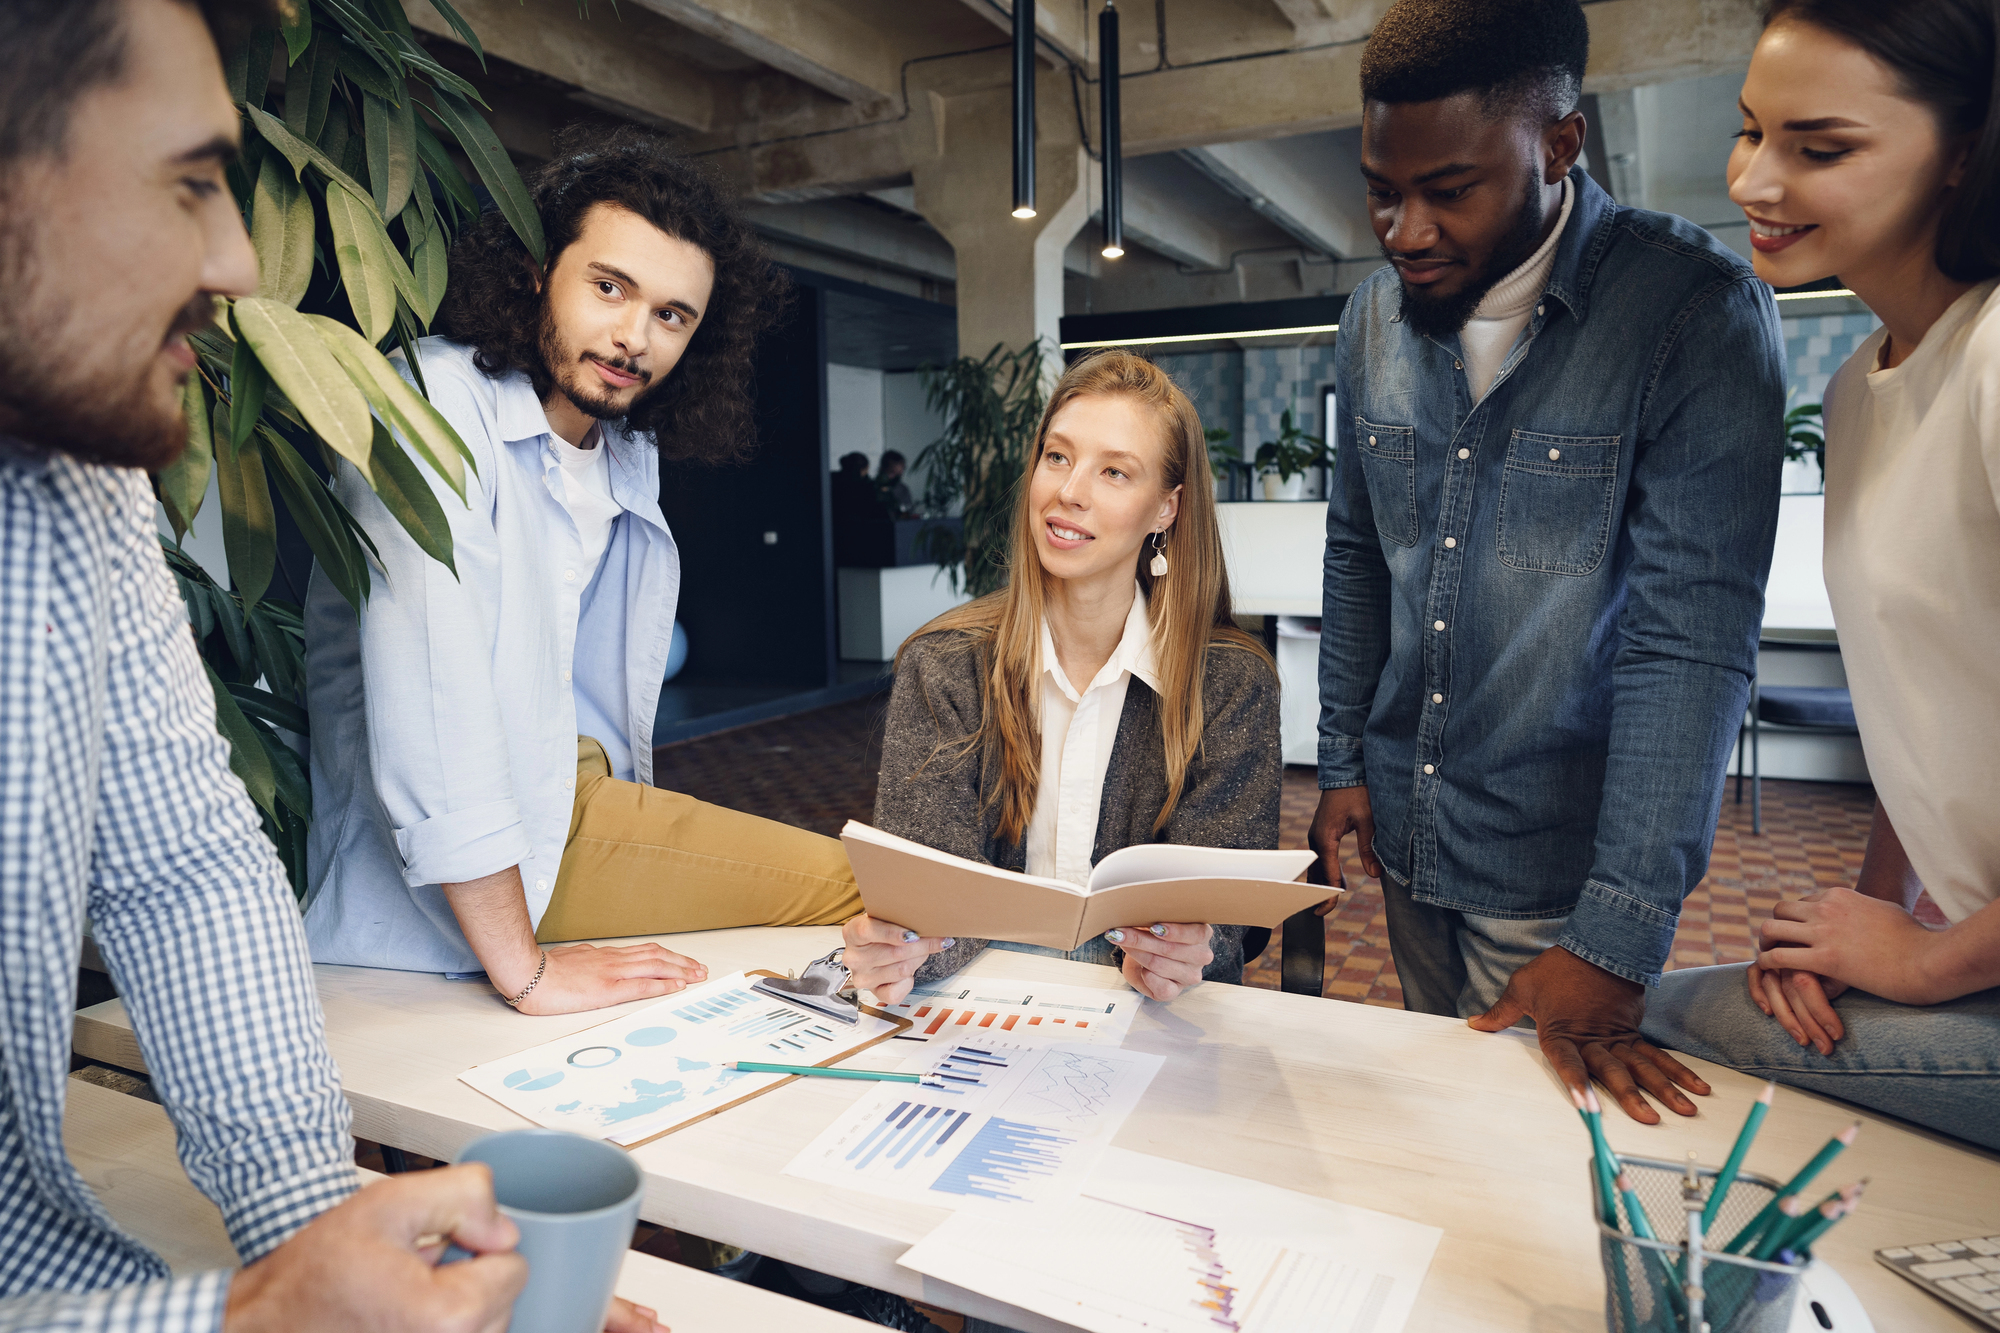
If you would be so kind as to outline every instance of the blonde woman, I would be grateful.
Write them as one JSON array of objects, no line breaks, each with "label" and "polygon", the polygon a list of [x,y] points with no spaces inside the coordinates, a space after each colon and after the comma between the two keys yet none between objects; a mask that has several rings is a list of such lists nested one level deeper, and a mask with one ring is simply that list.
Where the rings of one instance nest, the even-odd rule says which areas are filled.
[{"label": "blonde woman", "polygon": [[[886,729],[874,823],[884,830],[969,859],[1083,884],[1099,858],[1145,841],[1242,848],[1277,847],[1281,773],[1278,681],[1263,645],[1234,626],[1202,427],[1192,403],[1161,369],[1130,353],[1109,350],[1078,362],[1058,382],[1043,416],[1016,511],[1008,586],[931,621],[900,649]],[[1169,1001],[1202,979],[1241,980],[1243,927],[1228,924],[1134,922],[1063,956],[1116,966],[1143,995]],[[856,984],[893,1003],[919,981],[951,975],[990,942],[927,938],[863,914],[845,923],[845,960]],[[1034,946],[992,942],[996,948],[1049,954]]]}]

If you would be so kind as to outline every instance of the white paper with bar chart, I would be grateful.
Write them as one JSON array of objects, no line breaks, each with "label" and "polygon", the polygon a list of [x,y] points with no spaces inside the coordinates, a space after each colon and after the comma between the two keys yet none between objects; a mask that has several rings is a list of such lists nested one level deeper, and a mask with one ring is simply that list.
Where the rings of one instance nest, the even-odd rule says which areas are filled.
[{"label": "white paper with bar chart", "polygon": [[751,989],[751,974],[738,972],[697,985],[630,1014],[466,1071],[459,1078],[470,1086],[535,1123],[630,1146],[688,1124],[788,1080],[788,1075],[743,1072],[725,1067],[734,1060],[817,1065],[878,1042],[901,1028],[903,1022],[864,1013],[855,1025],[840,1023]]},{"label": "white paper with bar chart", "polygon": [[1027,1047],[967,1039],[953,1045],[933,1066],[939,1087],[882,1084],[864,1096],[785,1167],[786,1174],[877,1194],[949,1208],[1061,1200],[1075,1194],[1164,1061],[1160,1056],[1105,1046],[1064,1044]]},{"label": "white paper with bar chart", "polygon": [[884,1046],[904,1054],[904,1068],[915,1072],[928,1068],[944,1047],[961,1040],[992,1040],[1027,1046],[1062,1043],[1122,1045],[1143,998],[1130,988],[1104,989],[1003,978],[957,976],[916,987],[901,1003],[884,1006],[884,1013],[909,1020],[912,1026]]},{"label": "white paper with bar chart", "polygon": [[1434,1226],[1140,1153],[1113,1148],[1104,1155],[1079,1197],[995,1214],[964,1211],[942,1224],[899,1259],[901,1266],[1095,1333],[1397,1333],[1407,1321],[1442,1232]]}]

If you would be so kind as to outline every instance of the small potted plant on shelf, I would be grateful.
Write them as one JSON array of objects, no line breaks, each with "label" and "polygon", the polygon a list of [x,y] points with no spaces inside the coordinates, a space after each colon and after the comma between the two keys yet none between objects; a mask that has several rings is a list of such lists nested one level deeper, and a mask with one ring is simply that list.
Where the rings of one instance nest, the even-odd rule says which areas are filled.
[{"label": "small potted plant on shelf", "polygon": [[1305,474],[1312,467],[1331,464],[1333,453],[1323,438],[1309,434],[1297,427],[1290,409],[1281,412],[1279,437],[1259,446],[1253,464],[1262,478],[1263,498],[1267,500],[1298,500],[1302,497]]},{"label": "small potted plant on shelf", "polygon": [[1785,490],[1789,494],[1824,494],[1825,437],[1821,402],[1796,405],[1786,413],[1784,420],[1785,440],[1785,459],[1788,464],[1810,461],[1816,475],[1810,490]]}]

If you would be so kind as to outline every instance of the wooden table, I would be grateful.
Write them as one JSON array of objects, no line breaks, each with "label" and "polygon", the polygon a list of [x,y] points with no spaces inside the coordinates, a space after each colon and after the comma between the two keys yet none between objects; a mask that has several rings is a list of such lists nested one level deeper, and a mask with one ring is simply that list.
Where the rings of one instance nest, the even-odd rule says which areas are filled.
[{"label": "wooden table", "polygon": [[[153,1103],[74,1079],[69,1082],[64,1127],[65,1144],[71,1158],[121,1228],[159,1254],[177,1276],[237,1266],[239,1261],[218,1208],[195,1188],[178,1161],[174,1129],[163,1110]],[[874,1325],[776,1294],[634,1251],[628,1251],[617,1282],[617,1293],[638,1304],[661,1311],[676,1333],[740,1333],[746,1329],[783,1329],[809,1333],[867,1333]],[[377,1173],[357,1168],[366,1185],[382,1178]]]},{"label": "wooden table", "polygon": [[[1478,1034],[1454,1019],[1211,983],[1168,1005],[1145,1003],[1126,1045],[1168,1058],[1116,1144],[1435,1224],[1445,1231],[1410,1326],[1413,1330],[1532,1330],[1536,1333],[1603,1330],[1603,1282],[1588,1205],[1587,1137],[1530,1034]],[[636,1150],[649,1182],[644,1218],[1028,1331],[1065,1327],[898,1267],[895,1259],[947,1214],[781,1175],[782,1167],[864,1089],[822,1079],[798,1082]],[[356,1134],[441,1158],[478,1133],[525,1122],[456,1080],[462,1070],[606,1020],[607,1012],[535,1019],[509,1012],[485,985],[447,982],[435,975],[319,967],[330,1042],[354,1108]],[[1874,1263],[1874,1248],[2000,1232],[2000,1159],[1866,1113],[1862,1134],[1828,1179],[1873,1178],[1864,1207],[1817,1249],[1852,1283],[1882,1333],[1977,1327]],[[1646,1128],[1610,1111],[1606,1126],[1614,1148],[1656,1158],[1722,1162],[1760,1081],[1692,1061],[1715,1088],[1699,1117]],[[659,938],[719,973],[750,967],[796,968],[837,944],[835,928],[763,928]],[[1784,1178],[1856,1114],[1851,1106],[1783,1088],[1745,1168]],[[1109,968],[990,950],[967,973],[1105,987],[1123,985]],[[114,1000],[79,1013],[76,1050],[108,1064],[142,1067],[123,1007]]]}]

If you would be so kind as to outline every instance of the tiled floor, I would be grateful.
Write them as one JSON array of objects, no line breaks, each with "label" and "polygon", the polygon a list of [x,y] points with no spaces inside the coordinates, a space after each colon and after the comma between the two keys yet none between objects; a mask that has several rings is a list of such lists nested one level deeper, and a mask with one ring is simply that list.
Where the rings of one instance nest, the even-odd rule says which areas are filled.
[{"label": "tiled floor", "polygon": [[[1726,792],[1708,875],[1684,903],[1671,966],[1682,967],[1748,960],[1752,955],[1752,930],[1778,900],[1829,885],[1851,884],[1860,866],[1873,807],[1871,787],[1767,780],[1764,786],[1764,833],[1752,835],[1748,791],[1739,807]],[[884,698],[879,697],[658,749],[655,758],[656,783],[709,801],[833,835],[848,818],[869,819],[873,803]],[[1350,847],[1345,866],[1350,891],[1327,919],[1327,996],[1399,1008],[1402,996],[1389,950],[1380,889],[1361,873]],[[1286,769],[1280,844],[1302,848],[1318,794],[1310,769]],[[1275,988],[1278,982],[1276,941],[1245,975],[1250,984]]]}]

